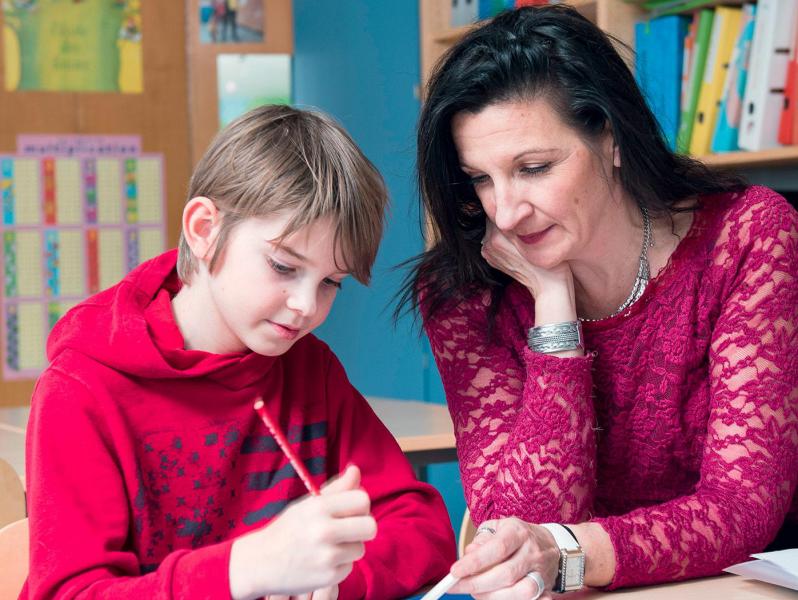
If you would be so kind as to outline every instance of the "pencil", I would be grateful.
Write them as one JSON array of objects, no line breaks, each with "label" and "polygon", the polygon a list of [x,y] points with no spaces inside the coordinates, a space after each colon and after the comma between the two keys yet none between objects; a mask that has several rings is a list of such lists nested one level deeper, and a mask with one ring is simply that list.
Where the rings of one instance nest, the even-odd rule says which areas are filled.
[{"label": "pencil", "polygon": [[459,581],[459,579],[455,577],[450,573],[424,595],[420,600],[437,600],[443,596],[451,587]]},{"label": "pencil", "polygon": [[259,397],[255,403],[254,408],[264,423],[273,435],[279,446],[301,479],[310,494],[316,496],[320,495],[320,491],[317,485],[313,482],[309,473],[304,465],[288,443],[283,433],[277,424],[271,417],[266,408],[262,398]]}]

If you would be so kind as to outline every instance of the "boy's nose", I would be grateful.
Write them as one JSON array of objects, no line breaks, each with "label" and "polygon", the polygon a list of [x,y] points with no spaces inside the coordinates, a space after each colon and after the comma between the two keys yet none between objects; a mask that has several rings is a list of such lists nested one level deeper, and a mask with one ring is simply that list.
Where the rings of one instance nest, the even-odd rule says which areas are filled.
[{"label": "boy's nose", "polygon": [[314,314],[316,310],[316,297],[315,292],[300,289],[291,294],[288,298],[287,303],[288,308],[306,317]]}]

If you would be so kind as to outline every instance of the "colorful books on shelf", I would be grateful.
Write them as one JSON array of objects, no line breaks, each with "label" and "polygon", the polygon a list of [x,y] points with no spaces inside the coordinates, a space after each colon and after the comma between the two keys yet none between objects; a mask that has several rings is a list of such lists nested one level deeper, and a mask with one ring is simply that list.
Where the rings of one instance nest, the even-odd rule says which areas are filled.
[{"label": "colorful books on shelf", "polygon": [[451,7],[450,26],[457,27],[468,25],[482,19],[490,18],[496,15],[503,10],[528,6],[544,5],[554,3],[550,0],[451,0]]},{"label": "colorful books on shelf", "polygon": [[752,152],[779,146],[778,133],[783,105],[788,66],[795,42],[795,30],[798,17],[798,4],[793,0],[759,0],[751,49],[749,73],[744,98],[744,105],[738,141],[739,147]]},{"label": "colorful books on shelf", "polygon": [[741,8],[718,6],[715,11],[708,53],[695,116],[690,144],[690,153],[695,156],[702,156],[709,153],[711,149],[712,136],[714,132],[725,79],[734,46],[740,32]]},{"label": "colorful books on shelf", "polygon": [[712,152],[725,152],[739,150],[738,137],[742,113],[743,100],[747,79],[749,64],[751,43],[753,36],[756,5],[748,4],[743,6],[740,30],[729,64],[724,85],[720,107],[711,146]]},{"label": "colorful books on shelf", "polygon": [[[635,74],[642,90],[661,126],[668,143],[674,148],[674,126],[676,151],[697,156],[741,150],[758,151],[798,143],[798,0],[760,0],[757,4],[751,2],[733,6],[717,6],[694,11],[688,15],[651,18],[635,27],[636,62]],[[674,0],[643,0],[641,6],[684,10],[691,3]],[[679,57],[681,68],[673,68],[674,55]],[[680,44],[681,54],[674,53],[674,44]],[[674,118],[674,106],[678,107],[678,118]]]},{"label": "colorful books on shelf", "polygon": [[489,18],[494,16],[505,9],[514,8],[515,4],[514,0],[478,0],[478,19],[484,19]]},{"label": "colorful books on shelf", "polygon": [[675,150],[680,115],[681,83],[684,48],[684,42],[687,35],[689,19],[681,16],[668,16],[637,23],[635,27],[635,44],[636,52],[635,77],[671,148]]},{"label": "colorful books on shelf", "polygon": [[[790,145],[798,142],[796,115],[798,112],[798,59],[796,55],[798,52],[798,37],[794,37],[792,52],[788,64],[784,92],[784,101],[780,119],[778,134],[778,143],[786,145]],[[798,36],[798,27],[796,27],[795,35]]]},{"label": "colorful books on shelf", "polygon": [[716,0],[624,0],[628,3],[635,4],[648,11],[651,18],[662,16],[685,13],[689,11],[708,7],[717,3]]},{"label": "colorful books on shelf", "polygon": [[685,58],[683,65],[682,81],[686,83],[687,88],[683,90],[681,98],[681,109],[677,140],[677,152],[687,153],[689,149],[701,85],[703,80],[706,61],[714,17],[714,10],[702,10],[693,15],[688,34],[685,40]]}]

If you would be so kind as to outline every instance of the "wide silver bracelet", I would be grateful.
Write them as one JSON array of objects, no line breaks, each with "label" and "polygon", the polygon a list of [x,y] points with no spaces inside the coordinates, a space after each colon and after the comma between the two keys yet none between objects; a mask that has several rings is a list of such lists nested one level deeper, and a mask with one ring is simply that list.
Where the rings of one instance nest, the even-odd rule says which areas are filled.
[{"label": "wide silver bracelet", "polygon": [[530,349],[535,352],[544,353],[552,353],[575,350],[584,348],[581,321],[573,321],[537,326],[529,329],[527,341]]}]

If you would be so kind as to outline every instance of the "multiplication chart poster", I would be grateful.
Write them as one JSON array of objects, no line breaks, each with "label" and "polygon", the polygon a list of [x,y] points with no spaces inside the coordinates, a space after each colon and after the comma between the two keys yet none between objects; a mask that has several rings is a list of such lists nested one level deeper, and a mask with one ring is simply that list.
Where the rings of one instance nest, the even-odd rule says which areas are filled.
[{"label": "multiplication chart poster", "polygon": [[0,196],[3,276],[2,281],[2,317],[3,377],[8,380],[36,377],[46,365],[45,346],[47,336],[57,320],[79,301],[116,283],[140,263],[165,251],[165,210],[163,160],[161,155],[141,154],[136,156],[0,156]]}]

